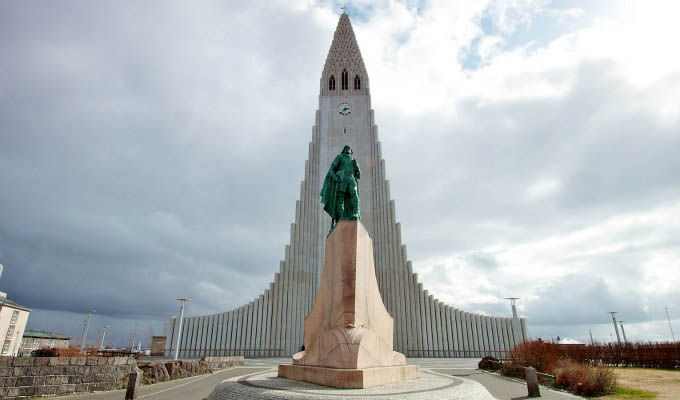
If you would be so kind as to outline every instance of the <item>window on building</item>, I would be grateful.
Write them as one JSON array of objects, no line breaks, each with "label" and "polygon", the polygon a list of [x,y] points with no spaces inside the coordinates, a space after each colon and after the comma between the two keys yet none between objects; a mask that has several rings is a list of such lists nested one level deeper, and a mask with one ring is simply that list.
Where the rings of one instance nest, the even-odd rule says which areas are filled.
[{"label": "window on building", "polygon": [[343,129],[343,134],[346,135],[347,135],[347,129],[345,126]]},{"label": "window on building", "polygon": [[335,90],[335,79],[333,75],[332,74],[329,80],[329,90]]},{"label": "window on building", "polygon": [[11,318],[11,323],[16,323],[17,319],[18,319],[19,311],[13,311],[13,314]]},{"label": "window on building", "polygon": [[341,76],[341,85],[342,85],[341,89],[344,90],[348,90],[348,74],[346,69],[343,69]]},{"label": "window on building", "polygon": [[11,340],[5,340],[2,350],[2,354],[7,354],[11,343]]},{"label": "window on building", "polygon": [[360,90],[361,88],[361,84],[360,79],[358,75],[356,75],[354,79],[354,90]]},{"label": "window on building", "polygon": [[15,329],[15,325],[9,325],[9,327],[7,331],[6,338],[11,338],[13,336]]}]

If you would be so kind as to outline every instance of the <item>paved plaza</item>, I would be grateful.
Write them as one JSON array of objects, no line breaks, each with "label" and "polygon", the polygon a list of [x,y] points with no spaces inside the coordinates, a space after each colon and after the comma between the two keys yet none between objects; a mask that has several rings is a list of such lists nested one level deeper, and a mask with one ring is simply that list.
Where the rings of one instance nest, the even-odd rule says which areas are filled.
[{"label": "paved plaza", "polygon": [[[207,375],[140,387],[138,399],[189,400],[263,399],[354,399],[369,399],[373,400],[390,399],[429,399],[513,400],[526,398],[527,390],[524,383],[487,373],[476,369],[478,359],[408,359],[406,363],[420,365],[422,378],[416,381],[408,381],[366,389],[335,389],[278,378],[276,374],[278,364],[290,363],[290,358],[269,358],[265,359],[247,359],[243,367],[230,368]],[[71,400],[120,400],[124,398],[125,390],[112,391],[65,397],[59,398]],[[554,400],[581,398],[575,396],[541,387],[542,398]]]}]

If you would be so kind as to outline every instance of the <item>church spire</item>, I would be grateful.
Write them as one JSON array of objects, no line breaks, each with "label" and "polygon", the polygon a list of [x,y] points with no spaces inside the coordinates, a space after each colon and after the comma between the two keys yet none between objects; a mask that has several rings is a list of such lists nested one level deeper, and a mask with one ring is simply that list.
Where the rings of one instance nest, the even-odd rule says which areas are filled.
[{"label": "church spire", "polygon": [[368,76],[360,50],[348,15],[343,11],[336,28],[332,43],[328,53],[321,79],[321,95],[348,95],[369,94]]}]

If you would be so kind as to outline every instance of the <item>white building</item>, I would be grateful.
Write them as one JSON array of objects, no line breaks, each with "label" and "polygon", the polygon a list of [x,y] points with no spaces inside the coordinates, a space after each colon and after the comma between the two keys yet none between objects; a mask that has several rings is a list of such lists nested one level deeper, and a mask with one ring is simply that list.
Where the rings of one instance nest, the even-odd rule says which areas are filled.
[{"label": "white building", "polygon": [[63,348],[69,348],[71,338],[51,332],[37,331],[30,331],[26,330],[23,335],[23,338],[18,355],[21,356],[30,356],[33,351],[46,348],[54,348],[58,349]]},{"label": "white building", "polygon": [[[7,294],[0,291],[0,356],[16,356],[20,348],[26,324],[31,310],[11,301],[7,300]],[[3,271],[3,267],[0,263],[0,278]]]},{"label": "white building", "polygon": [[17,356],[22,340],[24,332],[28,319],[31,310],[11,301],[6,298],[6,293],[0,291],[0,346],[0,356]]}]

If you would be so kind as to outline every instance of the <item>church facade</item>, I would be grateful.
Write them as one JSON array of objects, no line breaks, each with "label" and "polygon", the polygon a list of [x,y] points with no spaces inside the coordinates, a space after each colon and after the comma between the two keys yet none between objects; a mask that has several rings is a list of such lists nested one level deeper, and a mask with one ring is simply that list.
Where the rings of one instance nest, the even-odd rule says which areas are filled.
[{"label": "church facade", "polygon": [[181,335],[177,321],[172,320],[166,347],[166,354],[173,354],[180,335],[179,353],[181,357],[240,355],[248,357],[288,357],[299,351],[303,343],[303,320],[313,306],[320,282],[326,236],[330,228],[330,219],[324,212],[319,195],[329,165],[345,145],[350,145],[361,169],[359,184],[361,220],[373,239],[375,266],[380,292],[387,309],[394,319],[394,350],[411,357],[477,357],[489,354],[499,356],[528,338],[525,319],[494,317],[466,312],[444,304],[423,288],[408,259],[390,190],[371,103],[369,78],[348,16],[344,12],[339,20],[320,80],[319,108],[316,113],[299,199],[296,203],[295,223],[291,224],[290,244],[285,247],[285,255],[273,280],[260,296],[234,310],[217,314],[184,318]]}]

